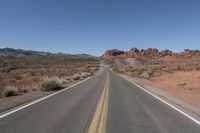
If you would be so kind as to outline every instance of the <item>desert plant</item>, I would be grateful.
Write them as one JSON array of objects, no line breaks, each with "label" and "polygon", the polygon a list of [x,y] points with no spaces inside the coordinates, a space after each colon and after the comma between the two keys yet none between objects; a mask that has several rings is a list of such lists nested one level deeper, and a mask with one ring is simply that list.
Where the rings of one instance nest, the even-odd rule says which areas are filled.
[{"label": "desert plant", "polygon": [[182,86],[186,86],[188,84],[182,81],[177,85]]},{"label": "desert plant", "polygon": [[86,72],[82,72],[81,75],[82,78],[86,78],[92,75],[91,73]]},{"label": "desert plant", "polygon": [[27,93],[30,88],[27,86],[22,86],[20,90],[20,93]]},{"label": "desert plant", "polygon": [[78,74],[73,75],[73,80],[79,80],[81,76],[81,75],[77,73]]},{"label": "desert plant", "polygon": [[142,78],[146,78],[147,79],[151,77],[150,73],[146,71],[145,71],[141,73],[140,77]]},{"label": "desert plant", "polygon": [[194,69],[199,71],[200,70],[200,66],[196,66]]},{"label": "desert plant", "polygon": [[3,92],[2,93],[3,96],[5,97],[16,96],[18,93],[18,88],[14,86],[6,86]]},{"label": "desert plant", "polygon": [[17,80],[21,80],[23,78],[19,75],[16,75],[15,78]]},{"label": "desert plant", "polygon": [[50,91],[62,89],[61,88],[62,81],[58,78],[54,77],[50,77],[52,78],[48,78],[44,80],[41,86],[41,90],[44,91]]},{"label": "desert plant", "polygon": [[120,69],[117,67],[113,67],[113,71],[117,73],[121,73]]},{"label": "desert plant", "polygon": [[31,71],[29,72],[31,76],[35,76],[36,75],[36,71]]},{"label": "desert plant", "polygon": [[90,72],[90,76],[96,75],[95,74],[95,72]]}]

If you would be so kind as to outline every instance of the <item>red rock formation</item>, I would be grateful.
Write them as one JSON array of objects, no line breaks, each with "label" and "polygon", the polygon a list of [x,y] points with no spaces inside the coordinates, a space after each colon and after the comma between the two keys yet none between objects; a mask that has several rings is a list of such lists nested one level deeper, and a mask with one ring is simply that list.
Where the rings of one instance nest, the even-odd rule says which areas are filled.
[{"label": "red rock formation", "polygon": [[161,51],[160,53],[160,57],[169,56],[170,56],[174,53],[171,51],[166,49],[166,50]]},{"label": "red rock formation", "polygon": [[127,55],[130,57],[134,57],[138,56],[139,50],[136,48],[132,48],[131,50],[127,52]]},{"label": "red rock formation", "polygon": [[112,57],[121,55],[125,53],[126,52],[115,49],[111,49],[113,50],[107,50],[103,56],[103,58],[108,59],[106,58],[111,58]]},{"label": "red rock formation", "polygon": [[200,56],[200,50],[195,50],[185,49],[184,52],[178,53],[173,53],[172,51],[165,49],[167,50],[159,51],[158,49],[154,48],[149,48],[145,50],[143,49],[140,50],[136,48],[131,48],[133,49],[129,49],[131,50],[126,52],[115,49],[111,50],[107,50],[103,56],[104,59],[107,59],[113,57],[117,57],[128,58],[132,57],[147,58],[155,59],[167,56],[173,56],[171,55],[178,56],[185,58],[194,57]]}]

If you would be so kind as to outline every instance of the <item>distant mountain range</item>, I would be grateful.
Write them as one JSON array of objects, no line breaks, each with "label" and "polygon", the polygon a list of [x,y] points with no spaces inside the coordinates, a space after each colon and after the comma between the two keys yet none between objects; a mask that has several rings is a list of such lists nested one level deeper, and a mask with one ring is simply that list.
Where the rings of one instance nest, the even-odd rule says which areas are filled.
[{"label": "distant mountain range", "polygon": [[90,58],[94,57],[94,56],[86,54],[72,54],[58,53],[44,52],[40,51],[28,50],[19,49],[9,48],[0,48],[0,56],[74,56],[86,58]]}]

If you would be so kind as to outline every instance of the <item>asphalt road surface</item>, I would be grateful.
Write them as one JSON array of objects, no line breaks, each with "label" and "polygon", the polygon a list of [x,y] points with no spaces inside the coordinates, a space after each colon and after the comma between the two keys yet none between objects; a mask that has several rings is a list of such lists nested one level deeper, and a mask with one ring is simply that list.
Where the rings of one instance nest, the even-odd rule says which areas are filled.
[{"label": "asphalt road surface", "polygon": [[200,125],[196,123],[187,117],[152,96],[125,79],[105,68],[101,72],[88,80],[59,93],[27,107],[10,114],[0,119],[0,133],[105,133],[103,132],[110,133],[200,133]]}]

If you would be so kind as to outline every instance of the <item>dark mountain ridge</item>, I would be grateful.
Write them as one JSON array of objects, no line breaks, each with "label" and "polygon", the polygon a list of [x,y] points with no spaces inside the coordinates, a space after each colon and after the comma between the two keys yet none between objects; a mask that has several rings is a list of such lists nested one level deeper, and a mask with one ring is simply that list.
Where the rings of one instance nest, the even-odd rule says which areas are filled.
[{"label": "dark mountain ridge", "polygon": [[88,58],[93,58],[94,56],[86,54],[73,54],[57,53],[45,52],[41,51],[29,50],[18,49],[10,48],[0,48],[0,56],[71,56],[75,57]]}]

